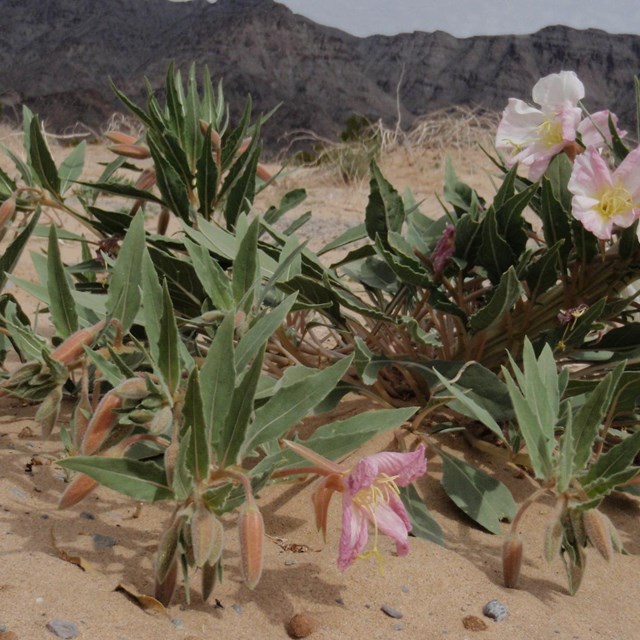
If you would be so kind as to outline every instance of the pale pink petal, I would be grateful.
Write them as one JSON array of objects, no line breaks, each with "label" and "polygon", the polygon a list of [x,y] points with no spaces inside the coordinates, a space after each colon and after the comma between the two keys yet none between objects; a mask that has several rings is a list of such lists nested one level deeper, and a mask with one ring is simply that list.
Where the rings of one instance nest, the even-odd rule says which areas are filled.
[{"label": "pale pink petal", "polygon": [[590,197],[597,197],[600,192],[613,184],[610,170],[605,161],[596,150],[590,149],[576,158],[570,179],[568,183],[568,189],[574,195],[578,195]]},{"label": "pale pink petal", "polygon": [[562,109],[557,115],[557,119],[561,122],[563,139],[566,142],[574,142],[576,135],[576,130],[581,120],[582,113],[581,109],[577,107],[569,107],[571,108]]},{"label": "pale pink petal", "polygon": [[619,137],[621,138],[627,135],[626,131],[618,129],[618,119],[616,115],[606,110],[601,110],[590,115],[583,119],[578,126],[577,129],[581,136],[583,146],[587,148],[592,147],[601,148],[612,142],[612,136],[609,127],[609,117],[611,117]]},{"label": "pale pink petal", "polygon": [[631,193],[634,204],[640,204],[640,148],[636,148],[628,154],[615,171],[613,175],[614,182],[621,182],[627,190]]},{"label": "pale pink petal", "polygon": [[584,98],[585,94],[584,86],[573,71],[564,71],[548,75],[540,79],[534,86],[532,91],[532,95],[534,102],[540,105],[545,111],[550,110],[558,111],[567,106],[576,106],[580,100]]},{"label": "pale pink petal", "polygon": [[360,460],[347,479],[347,483],[351,495],[355,495],[361,488],[370,487],[381,473],[394,478],[397,486],[405,486],[426,472],[426,459],[424,454],[425,448],[423,443],[415,451],[407,453],[384,452],[365,457]]},{"label": "pale pink petal", "polygon": [[367,544],[368,536],[368,529],[367,518],[364,511],[353,505],[350,495],[346,491],[343,495],[343,505],[342,528],[339,546],[338,568],[343,571],[351,565]]},{"label": "pale pink petal", "polygon": [[511,98],[503,113],[502,118],[497,130],[496,137],[496,145],[499,150],[507,150],[512,149],[518,146],[528,145],[538,137],[538,129],[545,119],[544,114],[539,110],[526,104],[521,100]]},{"label": "pale pink petal", "polygon": [[375,512],[375,519],[379,531],[395,540],[398,555],[402,556],[407,555],[409,549],[408,544],[408,532],[411,527],[407,527],[406,513],[403,519],[390,504],[385,503],[381,503],[377,505]]},{"label": "pale pink petal", "polygon": [[580,209],[575,206],[575,197],[572,203],[572,215],[582,223],[585,228],[597,237],[601,239],[611,239],[613,228],[613,220],[602,216],[594,209]]}]

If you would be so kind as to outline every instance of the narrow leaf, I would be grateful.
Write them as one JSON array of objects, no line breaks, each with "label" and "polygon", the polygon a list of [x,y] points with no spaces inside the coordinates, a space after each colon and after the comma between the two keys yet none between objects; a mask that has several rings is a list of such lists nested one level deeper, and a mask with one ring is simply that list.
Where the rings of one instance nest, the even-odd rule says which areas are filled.
[{"label": "narrow leaf", "polygon": [[61,337],[66,338],[78,329],[78,318],[68,278],[62,262],[55,224],[50,226],[47,260],[48,275],[47,286],[50,300],[49,307],[52,320],[57,332]]}]

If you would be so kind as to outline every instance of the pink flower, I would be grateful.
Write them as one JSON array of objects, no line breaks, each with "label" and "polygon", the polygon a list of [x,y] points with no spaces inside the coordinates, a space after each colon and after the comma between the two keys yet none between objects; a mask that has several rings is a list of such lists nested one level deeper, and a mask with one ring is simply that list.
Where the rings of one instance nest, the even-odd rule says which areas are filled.
[{"label": "pink flower", "polygon": [[581,121],[577,128],[578,133],[580,133],[583,146],[586,148],[601,148],[612,143],[612,136],[609,127],[609,118],[610,116],[620,138],[626,137],[627,133],[625,130],[621,130],[617,128],[618,119],[616,115],[607,110],[603,110],[594,113],[588,116]]},{"label": "pink flower", "polygon": [[[339,547],[338,567],[343,571],[357,559],[374,556],[380,561],[381,555],[378,549],[378,532],[395,539],[397,555],[403,556],[408,554],[408,534],[411,528],[407,512],[399,496],[398,487],[406,486],[426,472],[425,446],[421,444],[415,451],[407,453],[384,452],[364,457],[351,469],[338,465],[298,443],[285,441],[286,445],[301,456],[315,464],[324,476],[313,495],[313,500],[317,526],[326,538],[328,508],[333,493],[339,490],[343,495],[342,529]],[[363,554],[369,535],[368,527],[370,522],[374,527],[373,549]]]},{"label": "pink flower", "polygon": [[540,109],[531,106],[520,100],[511,98],[503,114],[496,136],[496,148],[508,154],[507,165],[511,167],[517,163],[528,168],[528,177],[533,181],[538,180],[544,173],[552,158],[566,147],[575,141],[576,131],[582,115],[578,103],[585,95],[584,86],[573,71],[563,71],[540,79],[533,88],[532,95],[534,102],[539,105]]},{"label": "pink flower", "polygon": [[576,158],[568,186],[569,191],[573,194],[572,203],[572,215],[582,223],[585,228],[601,239],[611,239],[614,225],[621,227],[629,227],[640,215],[640,148],[630,152],[613,173],[596,149],[590,149]]},{"label": "pink flower", "polygon": [[432,253],[431,258],[434,274],[441,275],[453,255],[455,251],[455,227],[452,223],[447,223],[440,238],[436,244]]}]

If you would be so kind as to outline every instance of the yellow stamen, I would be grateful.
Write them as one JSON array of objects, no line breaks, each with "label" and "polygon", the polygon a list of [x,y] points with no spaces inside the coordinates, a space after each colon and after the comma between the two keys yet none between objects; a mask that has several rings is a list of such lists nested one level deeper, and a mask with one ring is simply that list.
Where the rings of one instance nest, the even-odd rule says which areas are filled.
[{"label": "yellow stamen", "polygon": [[634,208],[634,205],[631,193],[621,185],[619,184],[612,187],[609,187],[600,194],[598,204],[595,208],[602,218],[606,219],[623,214]]},{"label": "yellow stamen", "polygon": [[551,119],[549,120],[545,120],[538,128],[540,139],[547,147],[552,147],[563,142],[563,134],[561,121]]}]

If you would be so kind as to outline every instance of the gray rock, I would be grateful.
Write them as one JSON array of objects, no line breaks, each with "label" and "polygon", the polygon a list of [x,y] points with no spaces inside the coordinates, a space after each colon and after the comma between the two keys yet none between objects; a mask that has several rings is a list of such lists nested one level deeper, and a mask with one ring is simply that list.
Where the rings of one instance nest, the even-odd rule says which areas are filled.
[{"label": "gray rock", "polygon": [[397,619],[400,619],[404,616],[401,612],[387,604],[382,604],[381,609],[384,613],[390,617]]},{"label": "gray rock", "polygon": [[95,520],[95,516],[91,512],[83,511],[79,514],[80,516],[80,518],[88,520]]},{"label": "gray rock", "polygon": [[230,607],[238,614],[242,614],[243,612],[243,610],[241,606],[237,604],[234,604]]},{"label": "gray rock", "polygon": [[112,537],[97,533],[92,535],[92,538],[94,542],[94,546],[98,549],[103,549],[110,548],[116,545],[117,543],[116,539]]},{"label": "gray rock", "polygon": [[80,632],[78,627],[72,622],[59,619],[54,619],[49,621],[46,626],[48,630],[58,637],[64,639],[64,640],[76,638]]},{"label": "gray rock", "polygon": [[504,604],[499,601],[494,599],[488,602],[483,608],[483,614],[487,617],[492,618],[494,621],[499,622],[508,616],[508,609]]}]

